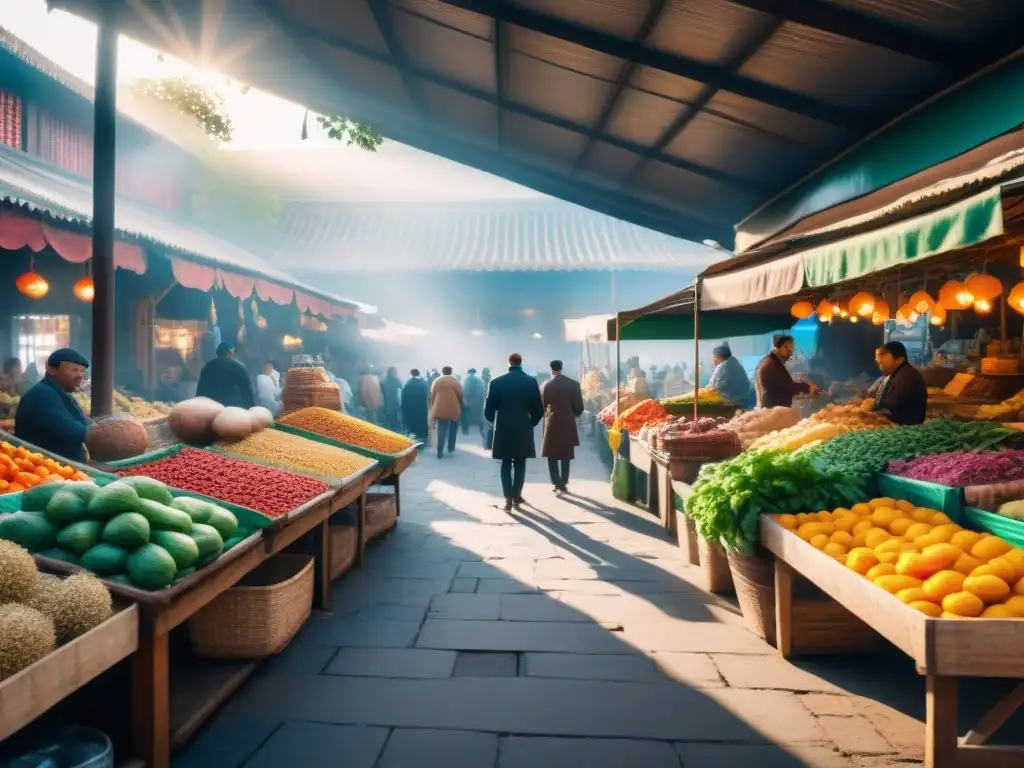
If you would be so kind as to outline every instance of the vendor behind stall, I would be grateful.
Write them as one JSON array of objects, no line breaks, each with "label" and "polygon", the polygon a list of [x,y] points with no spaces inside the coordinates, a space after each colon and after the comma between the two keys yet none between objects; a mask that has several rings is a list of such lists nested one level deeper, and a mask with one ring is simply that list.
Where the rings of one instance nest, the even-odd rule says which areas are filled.
[{"label": "vendor behind stall", "polygon": [[815,383],[794,382],[785,364],[794,354],[794,338],[787,334],[776,334],[773,338],[773,350],[759,362],[755,375],[755,385],[758,408],[785,407],[792,407],[793,398],[798,394],[815,394],[820,390]]},{"label": "vendor behind stall", "polygon": [[235,358],[235,347],[229,342],[223,342],[216,348],[216,358],[207,363],[203,368],[199,380],[196,393],[198,397],[204,397],[215,400],[225,406],[239,407],[248,409],[255,405],[252,383],[246,366]]},{"label": "vendor behind stall", "polygon": [[89,364],[83,356],[73,349],[60,349],[51,354],[47,360],[45,377],[26,392],[22,398],[15,417],[15,434],[18,438],[70,460],[79,461],[84,460],[84,445],[89,421],[71,394],[82,387]]},{"label": "vendor behind stall", "polygon": [[713,348],[712,357],[715,367],[709,382],[708,388],[717,392],[723,397],[730,402],[746,406],[750,400],[751,390],[750,381],[741,363],[734,357],[727,343]]},{"label": "vendor behind stall", "polygon": [[921,373],[908,362],[906,348],[902,342],[890,342],[876,349],[875,358],[879,368],[885,376],[876,396],[873,410],[886,412],[893,423],[904,426],[924,423],[927,407],[927,385]]}]

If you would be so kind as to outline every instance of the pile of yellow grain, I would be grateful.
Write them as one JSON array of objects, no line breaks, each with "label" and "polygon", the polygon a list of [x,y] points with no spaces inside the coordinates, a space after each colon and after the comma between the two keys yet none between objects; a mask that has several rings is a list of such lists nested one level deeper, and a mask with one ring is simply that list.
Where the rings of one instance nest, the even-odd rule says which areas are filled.
[{"label": "pile of yellow grain", "polygon": [[279,419],[280,423],[311,432],[345,443],[385,454],[396,454],[412,446],[414,442],[406,437],[367,422],[339,412],[317,407],[308,407],[287,414]]},{"label": "pile of yellow grain", "polygon": [[309,474],[340,478],[348,477],[371,464],[374,460],[338,447],[327,445],[279,430],[265,429],[239,441],[219,443],[218,447],[229,454],[243,458],[248,457],[272,463],[283,468],[303,474]]}]

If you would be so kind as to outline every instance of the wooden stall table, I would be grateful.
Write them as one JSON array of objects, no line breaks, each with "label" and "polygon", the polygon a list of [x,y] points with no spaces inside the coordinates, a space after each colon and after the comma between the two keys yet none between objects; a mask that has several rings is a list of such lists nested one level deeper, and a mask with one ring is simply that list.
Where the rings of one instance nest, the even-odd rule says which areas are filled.
[{"label": "wooden stall table", "polygon": [[656,451],[652,451],[653,473],[652,477],[656,495],[656,509],[658,516],[667,535],[673,536],[675,528],[675,519],[673,503],[673,493],[669,468],[670,464],[669,458],[666,454]]},{"label": "wooden stall table", "polygon": [[400,475],[418,458],[418,450],[422,444],[418,443],[396,455],[391,463],[381,460],[381,473],[377,483],[386,486],[394,487],[397,518],[401,516]]},{"label": "wooden stall table", "polygon": [[0,743],[19,731],[51,708],[137,650],[139,641],[139,610],[134,604],[120,604],[112,617],[98,626],[54,651],[20,672],[0,682]]},{"label": "wooden stall table", "polygon": [[[633,435],[629,435],[629,463],[646,477],[646,493],[645,504],[648,510],[657,513],[656,505],[657,501],[657,474],[652,452],[648,444]],[[634,494],[633,502],[637,501]]]},{"label": "wooden stall table", "polygon": [[973,729],[960,739],[957,718],[957,678],[986,677],[1024,680],[1024,621],[1012,619],[934,619],[903,604],[896,598],[798,538],[767,517],[760,518],[760,542],[775,558],[777,645],[782,656],[789,656],[799,639],[800,622],[793,619],[793,575],[801,575],[864,623],[914,660],[918,673],[926,677],[925,768],[1018,768],[1024,764],[1024,747],[987,745],[987,741],[1024,705],[1024,682],[995,704]]}]

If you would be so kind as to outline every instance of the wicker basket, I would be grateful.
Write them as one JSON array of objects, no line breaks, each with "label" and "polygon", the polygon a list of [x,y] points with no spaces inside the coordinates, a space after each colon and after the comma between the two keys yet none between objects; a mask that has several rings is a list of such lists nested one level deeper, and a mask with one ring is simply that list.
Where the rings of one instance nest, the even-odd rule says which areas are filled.
[{"label": "wicker basket", "polygon": [[708,591],[717,594],[731,593],[734,589],[734,585],[727,555],[723,546],[718,542],[711,542],[697,534],[697,541],[700,566],[706,581]]},{"label": "wicker basket", "polygon": [[749,629],[768,643],[774,645],[776,641],[774,563],[771,557],[743,555],[737,552],[729,551],[727,557],[740,609]]},{"label": "wicker basket", "polygon": [[358,544],[355,527],[348,524],[340,524],[338,525],[331,525],[329,530],[330,570],[329,576],[331,580],[336,579],[351,568],[355,560],[358,549]]},{"label": "wicker basket", "polygon": [[192,648],[198,656],[212,658],[261,658],[280,653],[290,642],[311,614],[314,584],[313,557],[306,555],[278,554],[247,575],[239,584],[231,588],[198,612],[189,622],[189,631]]},{"label": "wicker basket", "polygon": [[397,506],[394,494],[374,493],[367,494],[365,531],[366,541],[369,542],[383,534],[392,528],[397,524]]},{"label": "wicker basket", "polygon": [[287,372],[282,399],[283,411],[288,412],[307,407],[321,407],[333,410],[341,410],[341,397],[339,387],[331,381],[325,370],[318,368],[293,368]]}]

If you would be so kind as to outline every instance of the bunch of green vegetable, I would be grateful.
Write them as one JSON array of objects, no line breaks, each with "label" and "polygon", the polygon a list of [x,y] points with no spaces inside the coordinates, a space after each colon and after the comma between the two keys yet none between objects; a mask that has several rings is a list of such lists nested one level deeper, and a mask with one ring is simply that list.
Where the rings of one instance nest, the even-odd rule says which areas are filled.
[{"label": "bunch of green vegetable", "polygon": [[839,472],[857,478],[868,478],[876,473],[884,471],[890,461],[958,451],[977,451],[992,450],[1024,440],[1024,434],[992,422],[962,422],[949,419],[933,419],[921,425],[885,430],[851,432],[837,437],[826,443],[809,448],[803,452],[810,456],[818,467]]},{"label": "bunch of green vegetable", "polygon": [[819,468],[806,453],[751,450],[729,461],[705,465],[687,502],[686,512],[694,521],[700,536],[711,541],[720,541],[726,548],[752,555],[757,541],[759,516],[763,513],[794,513],[830,509],[836,506],[852,504],[866,498],[867,488],[861,479],[849,477],[840,472]]}]

